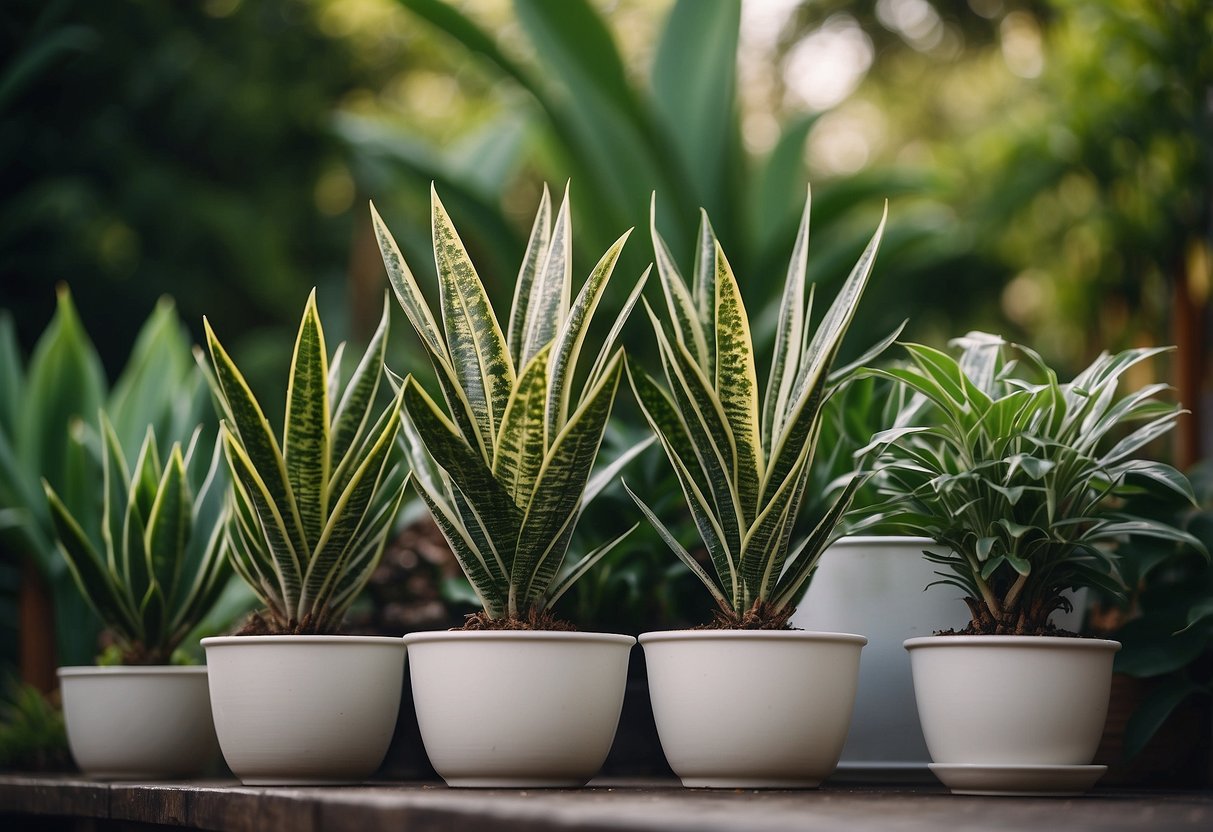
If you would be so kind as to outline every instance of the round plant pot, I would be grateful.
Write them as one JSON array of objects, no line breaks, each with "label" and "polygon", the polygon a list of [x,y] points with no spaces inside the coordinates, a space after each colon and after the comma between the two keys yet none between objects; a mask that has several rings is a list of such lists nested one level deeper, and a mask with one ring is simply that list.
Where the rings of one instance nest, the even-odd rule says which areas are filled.
[{"label": "round plant pot", "polygon": [[214,723],[223,755],[230,769],[247,785],[338,784],[364,781],[380,766],[393,734],[401,695],[406,650],[402,638],[350,636],[241,636],[202,639],[207,656]]},{"label": "round plant pot", "polygon": [[611,747],[621,711],[630,649],[637,641],[632,636],[594,633],[533,631],[444,631],[414,633],[404,637],[410,653],[412,690],[422,740],[433,767],[449,786],[484,787],[566,787],[583,785],[598,772]]},{"label": "round plant pot", "polygon": [[685,630],[642,634],[655,721],[665,755],[684,786],[726,788],[814,788],[835,770],[846,736],[854,707],[863,635],[795,631]]},{"label": "round plant pot", "polygon": [[1017,636],[941,636],[906,640],[911,659],[915,696],[925,739],[933,761],[930,769],[955,792],[994,794],[1078,793],[1093,785],[1106,767],[1089,765],[1098,747],[1106,719],[1114,653],[1121,648],[1118,642],[1099,639]]},{"label": "round plant pot", "polygon": [[157,779],[196,776],[205,773],[215,761],[218,748],[211,715],[206,666],[100,667],[58,668],[69,747],[77,764],[86,775],[108,779]]}]

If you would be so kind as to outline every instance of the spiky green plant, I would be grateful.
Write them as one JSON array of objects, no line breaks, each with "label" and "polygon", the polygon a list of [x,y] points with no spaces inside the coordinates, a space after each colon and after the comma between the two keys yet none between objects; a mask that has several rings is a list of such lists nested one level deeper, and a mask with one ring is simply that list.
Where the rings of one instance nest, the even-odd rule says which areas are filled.
[{"label": "spiky green plant", "polygon": [[442,329],[438,326],[396,244],[372,205],[372,216],[391,285],[427,351],[448,407],[442,409],[411,375],[402,380],[405,442],[418,488],[483,605],[483,615],[470,619],[468,626],[553,626],[549,609],[575,581],[622,540],[628,532],[590,551],[561,572],[581,510],[646,443],[638,443],[591,477],[623,368],[623,350],[612,350],[624,322],[639,297],[645,277],[637,283],[579,388],[573,382],[589,326],[629,232],[624,234],[603,255],[574,300],[572,296],[571,230],[567,193],[553,225],[550,197],[545,187],[519,275],[507,329],[503,332],[473,265],[437,193],[431,190],[433,246],[439,281]]},{"label": "spiky green plant", "polygon": [[60,551],[79,590],[115,640],[120,664],[167,665],[181,642],[211,609],[226,585],[229,574],[224,533],[226,481],[222,474],[218,446],[209,457],[209,467],[203,467],[205,453],[198,450],[202,427],[196,429],[186,450],[176,441],[163,459],[152,427],[148,428],[134,467],[128,467],[119,439],[104,411],[100,418],[100,435],[103,443],[102,512],[97,528],[86,528],[46,480],[42,480]]},{"label": "spiky green plant", "polygon": [[1184,410],[1155,398],[1169,388],[1157,383],[1118,396],[1119,381],[1130,368],[1169,348],[1134,349],[1100,356],[1070,382],[1062,383],[1037,352],[986,333],[973,333],[952,343],[961,348],[960,358],[920,344],[905,345],[913,364],[905,368],[868,371],[902,384],[929,402],[922,421],[878,435],[873,441],[885,447],[877,458],[879,490],[886,500],[875,517],[910,533],[933,538],[949,551],[925,556],[945,569],[939,581],[964,590],[973,632],[985,634],[1036,634],[1049,632],[1048,619],[1052,611],[1071,607],[1063,591],[1094,586],[1120,597],[1125,589],[1116,568],[1115,543],[1136,535],[1204,547],[1191,533],[1126,511],[1122,498],[1133,493],[1174,492],[1195,503],[1190,482],[1168,464],[1133,457],[1144,445],[1169,431]]},{"label": "spiky green plant", "polygon": [[773,359],[760,414],[758,385],[749,323],[736,279],[705,212],[702,216],[691,287],[684,281],[653,219],[651,233],[668,315],[664,323],[648,308],[667,385],[665,389],[642,370],[628,372],[634,393],[675,471],[717,576],[714,580],[637,495],[631,495],[671,549],[701,579],[719,606],[716,625],[732,628],[784,628],[823,550],[838,535],[838,524],[861,480],[853,476],[813,530],[793,545],[794,533],[822,424],[822,405],[850,378],[856,367],[878,354],[896,338],[896,331],[857,362],[835,370],[833,364],[871,272],[884,227],[884,219],[815,331],[810,325],[814,289],[805,289],[810,200],[807,196],[783,291]]},{"label": "spiky green plant", "polygon": [[255,590],[266,608],[244,630],[272,634],[322,634],[335,632],[381,557],[388,534],[392,531],[407,482],[403,464],[394,451],[399,424],[399,402],[390,403],[375,417],[375,402],[381,383],[389,322],[386,298],[382,318],[362,358],[346,384],[341,385],[341,345],[330,365],[313,289],[305,308],[293,351],[281,445],[243,376],[205,321],[206,337],[213,369],[212,383],[222,409],[221,439],[233,481],[233,518],[227,527],[234,570]]}]

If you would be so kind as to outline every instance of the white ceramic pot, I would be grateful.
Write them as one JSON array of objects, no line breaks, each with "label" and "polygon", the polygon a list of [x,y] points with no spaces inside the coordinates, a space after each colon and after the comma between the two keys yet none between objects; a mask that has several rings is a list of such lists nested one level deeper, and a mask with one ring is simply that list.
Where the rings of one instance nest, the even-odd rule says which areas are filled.
[{"label": "white ceramic pot", "polygon": [[794,631],[686,630],[641,634],[656,725],[666,758],[685,786],[728,788],[814,788],[835,769],[849,726],[855,699],[861,649],[867,640],[859,635]]},{"label": "white ceramic pot", "polygon": [[205,773],[215,761],[218,748],[211,716],[206,666],[99,667],[62,667],[58,669],[68,740],[73,757],[84,774],[105,779],[158,779],[194,776]]},{"label": "white ceramic pot", "polygon": [[[1001,788],[1000,773],[1013,777],[1033,772],[1051,773],[1055,782],[1078,774],[1080,787],[1066,791],[1080,791],[1094,782],[1105,767],[1089,765],[1098,747],[1106,719],[1114,654],[1121,647],[1118,642],[1099,639],[1017,636],[944,636],[912,639],[904,642],[911,658],[915,695],[924,735],[933,761],[932,770],[948,785],[951,775],[984,775],[982,789],[952,789],[985,793],[1035,793],[1049,789]],[[1094,774],[1088,783],[1082,778]]]},{"label": "white ceramic pot", "polygon": [[448,785],[478,787],[566,787],[583,785],[598,772],[611,747],[621,711],[630,650],[636,640],[631,636],[596,633],[534,631],[439,631],[405,635],[410,657],[412,691],[422,740],[433,767]]},{"label": "white ceramic pot", "polygon": [[332,784],[359,782],[369,777],[381,764],[393,734],[401,696],[406,649],[400,638],[349,636],[240,636],[202,639],[210,672],[211,702],[219,743],[228,766],[247,785]]}]

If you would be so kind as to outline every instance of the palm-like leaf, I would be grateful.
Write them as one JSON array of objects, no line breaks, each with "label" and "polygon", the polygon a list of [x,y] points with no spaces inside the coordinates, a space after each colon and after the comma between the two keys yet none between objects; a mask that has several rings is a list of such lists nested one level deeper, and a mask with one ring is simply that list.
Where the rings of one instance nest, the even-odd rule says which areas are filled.
[{"label": "palm-like leaf", "polygon": [[566,566],[570,538],[585,505],[639,448],[627,449],[619,462],[590,479],[623,370],[622,352],[609,353],[625,318],[638,299],[642,276],[584,381],[575,376],[590,324],[612,274],[627,234],[608,249],[573,300],[571,273],[571,230],[567,191],[553,223],[550,196],[545,188],[522,266],[505,335],[440,199],[432,192],[434,247],[441,291],[439,316],[431,313],[397,247],[377,213],[372,215],[389,277],[436,370],[447,408],[442,408],[411,375],[400,381],[404,428],[401,439],[416,475],[416,485],[491,619],[519,619],[550,607],[574,581],[623,539],[618,538]]},{"label": "palm-like leaf", "polygon": [[268,631],[284,633],[324,633],[335,631],[379,558],[395,520],[407,479],[395,457],[395,440],[399,427],[399,403],[389,404],[375,417],[375,404],[382,376],[389,317],[386,301],[381,321],[366,351],[344,388],[338,383],[339,374],[331,367],[313,291],[305,307],[292,358],[281,446],[247,382],[206,323],[207,344],[214,372],[210,377],[224,417],[220,442],[232,475],[231,516],[226,532],[233,567],[258,595],[265,606],[264,623]]},{"label": "palm-like leaf", "polygon": [[[196,454],[200,427],[187,450],[174,442],[162,467],[153,430],[149,426],[132,474],[127,467],[122,447],[107,415],[102,411],[99,427],[103,445],[103,508],[99,529],[86,529],[48,482],[43,483],[60,551],[82,595],[115,638],[125,664],[167,664],[176,648],[216,602],[230,572],[222,529],[227,510],[223,508],[225,487],[218,448],[208,461]],[[203,482],[196,495],[190,487],[191,480]],[[195,468],[207,472],[202,477],[189,476]]]},{"label": "palm-like leaf", "polygon": [[825,401],[854,375],[854,366],[832,373],[832,365],[869,277],[884,227],[883,221],[815,332],[808,328],[812,298],[805,281],[809,204],[807,200],[789,270],[777,330],[776,349],[761,411],[750,326],[736,278],[705,214],[702,222],[691,289],[686,286],[653,222],[652,235],[668,316],[665,323],[649,310],[666,382],[665,389],[641,370],[628,371],[633,391],[674,469],[716,573],[715,580],[697,565],[638,496],[632,496],[668,544],[707,586],[721,608],[721,621],[730,626],[784,627],[822,551],[832,540],[859,480],[845,488],[817,529],[807,539],[793,543],[793,531],[803,503]]},{"label": "palm-like leaf", "polygon": [[929,557],[947,570],[942,579],[966,591],[976,632],[1033,633],[1045,630],[1050,612],[1067,605],[1063,591],[1091,585],[1117,595],[1124,592],[1116,567],[1115,545],[1133,534],[1204,547],[1186,531],[1124,513],[1117,498],[1139,491],[1176,492],[1193,501],[1191,486],[1179,471],[1158,462],[1126,458],[1171,427],[1183,410],[1154,398],[1166,385],[1153,385],[1119,396],[1117,387],[1126,370],[1163,350],[1141,349],[1100,356],[1069,383],[1062,383],[1037,353],[985,333],[971,333],[953,344],[961,348],[959,357],[921,345],[906,344],[912,363],[906,368],[867,371],[903,386],[918,397],[903,425],[875,438],[872,446],[882,446],[877,480],[884,502],[874,507],[871,519],[935,539],[950,551]]}]

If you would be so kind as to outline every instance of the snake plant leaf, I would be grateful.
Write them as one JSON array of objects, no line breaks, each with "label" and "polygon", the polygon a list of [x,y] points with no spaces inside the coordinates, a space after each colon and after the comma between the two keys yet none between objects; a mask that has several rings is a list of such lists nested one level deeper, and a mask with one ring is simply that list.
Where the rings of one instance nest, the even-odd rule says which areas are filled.
[{"label": "snake plant leaf", "polygon": [[132,472],[132,478],[128,486],[125,515],[123,521],[121,574],[133,597],[137,601],[145,595],[153,577],[149,567],[150,559],[146,549],[146,523],[154,502],[161,471],[154,436],[149,428]]},{"label": "snake plant leaf", "polygon": [[566,553],[556,541],[567,541],[566,530],[570,533],[580,511],[584,490],[599,449],[622,373],[622,350],[610,362],[602,380],[587,396],[552,443],[537,477],[533,493],[518,533],[518,546],[511,572],[511,600],[516,611],[523,611],[540,602],[558,571]]},{"label": "snake plant leaf", "polygon": [[[778,578],[783,566],[782,555],[786,550],[782,550],[776,545],[788,527],[791,508],[795,508],[806,481],[803,475],[811,454],[811,447],[808,443],[787,479],[767,503],[748,529],[742,543],[742,554],[740,561],[743,586],[754,588],[761,595],[761,589],[770,586],[773,578]],[[746,606],[752,604],[755,599],[751,598]]]},{"label": "snake plant leaf", "polygon": [[281,531],[286,537],[292,552],[307,551],[306,541],[283,455],[273,431],[252,390],[216,336],[208,321],[204,316],[204,328],[218,396],[223,402],[223,409],[229,417],[226,431],[241,449],[251,470],[258,472],[267,498],[281,517]]},{"label": "snake plant leaf", "polygon": [[545,605],[550,608],[566,593],[570,587],[639,527],[638,522],[617,537],[595,548],[578,560],[575,564],[552,588],[545,599]]},{"label": "snake plant leaf", "polygon": [[[708,321],[714,318],[717,301],[716,256],[717,239],[706,209],[701,208],[699,229],[697,235],[692,280],[692,290],[699,321]],[[700,327],[703,332],[705,347],[702,357],[702,364],[706,372],[714,373],[717,357],[716,333],[709,327]]]},{"label": "snake plant leaf", "polygon": [[497,600],[500,596],[498,592],[499,582],[494,579],[489,570],[489,562],[470,540],[463,525],[454,514],[450,507],[420,481],[415,479],[414,486],[426,504],[452,550],[463,571],[485,610],[491,617],[503,617],[507,611],[505,605]]},{"label": "snake plant leaf", "polygon": [[366,585],[372,573],[379,566],[379,554],[383,548],[383,542],[391,531],[398,517],[410,476],[398,465],[382,477],[381,486],[401,479],[399,488],[389,485],[385,486],[396,492],[395,500],[380,504],[374,514],[368,514],[358,535],[351,543],[349,552],[344,561],[344,566],[332,588],[330,600],[333,607],[343,609],[349,606]]},{"label": "snake plant leaf", "polygon": [[43,485],[60,551],[77,586],[91,608],[103,619],[109,621],[122,621],[131,632],[137,632],[141,629],[133,607],[119,593],[114,578],[88,538],[50,484],[44,480]]},{"label": "snake plant leaf", "polygon": [[430,353],[443,359],[449,367],[450,359],[442,334],[424,297],[395,240],[372,202],[370,208],[374,230],[392,289],[403,310]]},{"label": "snake plant leaf", "polygon": [[627,298],[616,320],[613,324],[606,338],[603,342],[602,347],[589,372],[582,391],[592,389],[601,378],[608,359],[612,354],[623,328],[641,297],[652,269],[651,264],[645,270]]},{"label": "snake plant leaf", "polygon": [[568,314],[571,297],[572,256],[571,249],[571,224],[569,202],[569,189],[567,184],[543,262],[533,282],[527,307],[521,355],[523,364],[527,363],[542,347],[556,337]]},{"label": "snake plant leaf", "polygon": [[652,435],[619,453],[615,458],[605,465],[594,471],[587,483],[583,497],[583,503],[588,505],[612,482],[632,460],[657,441],[657,437]]},{"label": "snake plant leaf", "polygon": [[655,434],[669,443],[678,457],[686,462],[696,460],[696,451],[688,435],[687,429],[669,395],[653,379],[647,372],[639,368],[634,369],[630,360],[625,365],[631,389],[646,419]]},{"label": "snake plant leaf", "polygon": [[716,296],[715,321],[716,353],[716,372],[712,387],[717,392],[734,446],[733,477],[744,521],[752,521],[757,511],[760,485],[764,466],[758,435],[759,427],[757,380],[750,327],[737,282],[721,247],[717,244],[715,250]]},{"label": "snake plant leaf", "polygon": [[548,403],[548,366],[553,346],[549,343],[531,358],[518,379],[507,406],[496,443],[497,450],[491,474],[505,489],[515,504],[521,508],[529,505],[532,490],[547,451],[545,411]]},{"label": "snake plant leaf", "polygon": [[543,186],[540,204],[535,217],[516,283],[507,333],[507,339],[511,356],[516,367],[524,367],[527,362],[523,359],[524,341],[528,324],[527,311],[529,307],[532,289],[549,251],[551,239],[551,199],[546,182]]},{"label": "snake plant leaf", "polygon": [[[379,390],[386,353],[390,308],[385,296],[382,315],[368,346],[340,398],[330,392],[329,401],[337,401],[330,441],[330,466],[335,469],[345,458],[351,447],[356,447],[369,426],[372,412],[371,405],[375,400]],[[338,347],[339,354],[344,345]],[[333,365],[339,360],[335,356]],[[330,383],[330,390],[336,389]]]},{"label": "snake plant leaf", "polygon": [[866,478],[854,475],[802,545],[798,546],[795,554],[787,558],[786,566],[776,585],[772,595],[776,606],[795,605],[803,595],[809,580],[827,546],[841,534],[840,520],[852,503],[855,493]]},{"label": "snake plant leaf", "polygon": [[763,453],[769,456],[771,439],[780,431],[798,371],[806,324],[806,282],[811,194],[809,189],[787,272],[776,331],[771,367],[762,410],[762,423]]},{"label": "snake plant leaf", "polygon": [[564,322],[555,341],[548,378],[548,397],[546,409],[547,436],[553,438],[562,430],[568,418],[571,378],[583,345],[589,323],[597,309],[623,247],[631,233],[629,229],[604,253],[581,289]]},{"label": "snake plant leaf", "polygon": [[165,596],[173,593],[177,583],[182,560],[181,556],[192,533],[192,498],[186,480],[186,472],[180,445],[174,445],[157,488],[154,502],[149,513],[144,534],[144,549],[148,560],[147,567],[152,587],[157,589],[160,598],[155,602],[164,607]]},{"label": "snake plant leaf", "polygon": [[435,190],[431,189],[434,253],[439,279],[442,316],[451,362],[476,419],[477,429],[486,447],[491,449],[515,379],[514,370],[505,341],[483,286],[461,240]]},{"label": "snake plant leaf", "polygon": [[689,552],[680,544],[669,529],[657,516],[647,504],[630,489],[625,482],[623,487],[639,508],[646,519],[653,527],[664,542],[704,585],[717,603],[726,610],[730,605],[728,599],[717,583]]},{"label": "snake plant leaf", "polygon": [[676,340],[684,344],[694,357],[695,362],[700,366],[709,368],[714,372],[713,364],[709,363],[703,324],[696,312],[695,300],[687,286],[665,241],[656,229],[656,193],[650,200],[650,231],[659,279]]},{"label": "snake plant leaf", "polygon": [[128,497],[128,489],[131,476],[113,427],[102,411],[101,418],[101,427],[103,447],[102,462],[103,496],[101,536],[105,551],[107,568],[111,574],[118,575],[120,569],[125,570],[126,566],[120,554],[123,540],[123,528]]}]

